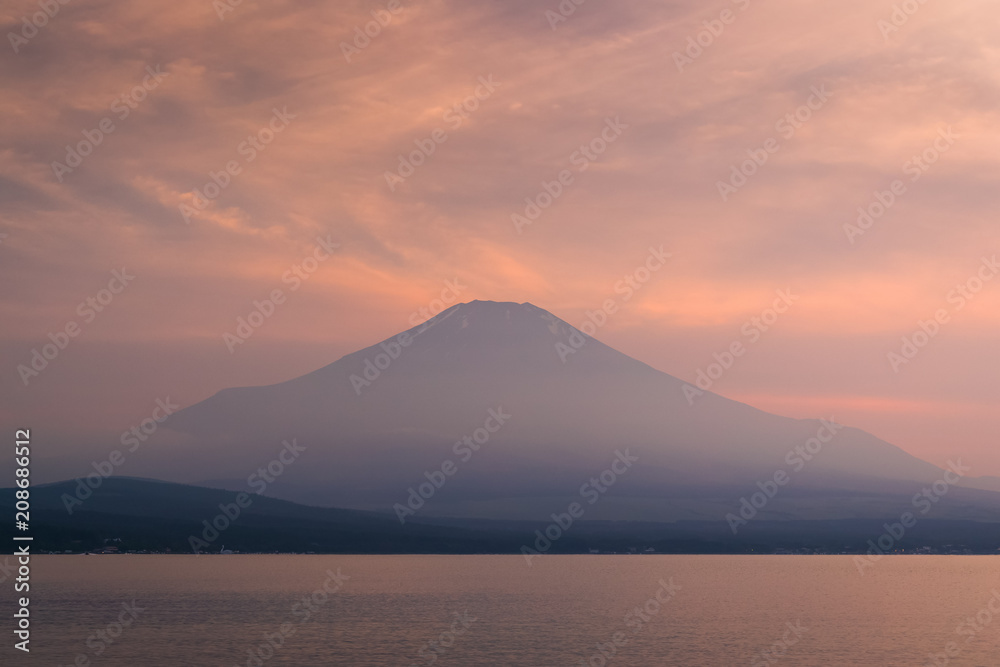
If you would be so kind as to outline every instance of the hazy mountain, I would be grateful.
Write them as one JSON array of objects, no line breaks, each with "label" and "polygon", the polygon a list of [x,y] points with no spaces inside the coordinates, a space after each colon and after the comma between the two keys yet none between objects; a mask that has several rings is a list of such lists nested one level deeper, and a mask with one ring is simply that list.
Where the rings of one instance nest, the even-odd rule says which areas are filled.
[{"label": "hazy mountain", "polygon": [[[581,485],[610,466],[620,450],[638,459],[588,512],[588,518],[654,520],[685,518],[719,519],[781,470],[791,480],[764,509],[771,518],[828,518],[898,516],[915,493],[944,475],[942,470],[860,430],[772,415],[712,393],[692,397],[686,383],[612,349],[543,310],[530,304],[475,301],[454,306],[429,322],[303,376],[276,385],[227,389],[170,417],[162,451],[169,452],[150,473],[169,479],[246,490],[249,477],[283,451],[282,441],[293,439],[305,449],[268,488],[268,494],[315,504],[389,511],[450,459],[456,469],[419,511],[424,515],[531,519],[564,509],[580,497]],[[998,508],[1000,495],[980,489],[951,495],[951,507],[984,508]],[[486,425],[496,427],[499,414],[510,415],[478,450],[460,442]],[[795,452],[820,433],[827,439],[836,430],[836,436],[809,460]]]}]

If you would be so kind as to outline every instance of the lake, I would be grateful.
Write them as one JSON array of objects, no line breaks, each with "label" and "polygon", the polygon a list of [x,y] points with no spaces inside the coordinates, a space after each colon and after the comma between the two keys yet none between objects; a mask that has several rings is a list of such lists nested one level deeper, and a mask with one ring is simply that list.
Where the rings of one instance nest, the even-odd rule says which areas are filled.
[{"label": "lake", "polygon": [[748,666],[907,665],[947,665],[998,665],[1000,557],[886,556],[860,574],[852,556],[540,556],[529,566],[521,556],[149,556],[113,556],[40,556],[32,559],[32,656],[13,651],[11,633],[0,654],[5,664],[148,666],[173,665],[261,666],[266,665],[456,665],[645,665]]}]

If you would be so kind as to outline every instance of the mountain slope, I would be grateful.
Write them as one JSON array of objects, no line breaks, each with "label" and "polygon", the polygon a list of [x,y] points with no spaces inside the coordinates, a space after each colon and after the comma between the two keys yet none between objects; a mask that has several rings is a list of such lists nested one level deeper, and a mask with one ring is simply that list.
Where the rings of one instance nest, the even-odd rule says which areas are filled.
[{"label": "mountain slope", "polygon": [[[856,516],[865,509],[849,499],[862,495],[910,494],[942,477],[942,470],[862,431],[772,415],[708,392],[689,403],[684,382],[620,353],[532,304],[477,302],[456,305],[429,322],[303,376],[275,385],[225,390],[172,416],[168,423],[173,465],[163,462],[156,476],[235,488],[245,488],[248,475],[279,453],[282,440],[295,437],[307,451],[274,482],[271,493],[299,501],[364,509],[390,509],[450,459],[458,469],[421,511],[431,514],[523,518],[565,507],[585,481],[610,466],[617,450],[628,449],[639,461],[602,501],[597,512],[604,518],[711,518],[782,469],[794,480],[769,509],[786,518],[809,515]],[[487,424],[491,409],[511,416],[476,452],[455,444]],[[837,434],[808,462],[794,452],[821,433],[827,440],[834,429]]]}]

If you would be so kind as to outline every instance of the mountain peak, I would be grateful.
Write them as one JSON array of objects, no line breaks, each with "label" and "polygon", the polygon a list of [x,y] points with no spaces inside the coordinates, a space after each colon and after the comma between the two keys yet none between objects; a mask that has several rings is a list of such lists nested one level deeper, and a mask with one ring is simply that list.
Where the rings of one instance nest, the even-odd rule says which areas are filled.
[{"label": "mountain peak", "polygon": [[519,303],[511,301],[504,301],[482,300],[479,299],[457,304],[441,312],[438,316],[442,316],[451,311],[460,311],[466,314],[481,314],[496,313],[519,312],[545,314],[551,316],[551,313],[528,302]]},{"label": "mountain peak", "polygon": [[555,344],[554,337],[566,339],[576,331],[572,326],[551,313],[528,302],[523,303],[483,300],[475,300],[454,305],[408,330],[405,335],[436,339],[447,339],[449,344],[486,346],[495,347],[523,346],[530,341],[537,345],[543,342],[554,349]]},{"label": "mountain peak", "polygon": [[471,301],[457,304],[463,306],[490,307],[511,306],[529,306],[535,308],[535,306],[529,302],[518,303],[511,301],[498,301],[477,299]]}]

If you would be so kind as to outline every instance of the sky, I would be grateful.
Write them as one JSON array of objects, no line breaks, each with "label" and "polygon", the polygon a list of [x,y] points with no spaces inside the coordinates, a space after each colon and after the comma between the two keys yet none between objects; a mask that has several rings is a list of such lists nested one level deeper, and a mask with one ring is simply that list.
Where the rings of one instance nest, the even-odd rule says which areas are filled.
[{"label": "sky", "polygon": [[[51,458],[78,456],[93,434],[122,432],[151,414],[161,399],[186,407],[230,386],[263,385],[293,378],[406,329],[450,303],[480,299],[534,303],[577,326],[593,318],[598,339],[660,370],[694,383],[703,371],[713,391],[791,417],[836,417],[938,465],[959,457],[979,475],[1000,475],[998,388],[1000,135],[1000,43],[994,5],[983,0],[937,2],[763,0],[650,2],[404,1],[354,2],[181,0],[161,2],[74,0],[42,14],[38,2],[4,2],[0,54],[0,335],[0,424],[6,430],[32,427]],[[651,252],[670,258],[650,272]],[[240,316],[260,326],[238,329]]]}]

